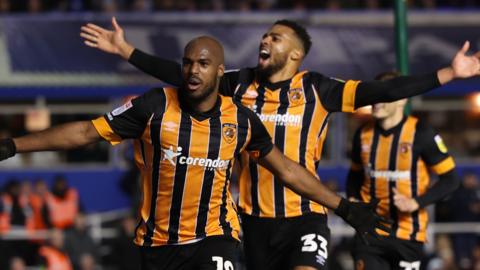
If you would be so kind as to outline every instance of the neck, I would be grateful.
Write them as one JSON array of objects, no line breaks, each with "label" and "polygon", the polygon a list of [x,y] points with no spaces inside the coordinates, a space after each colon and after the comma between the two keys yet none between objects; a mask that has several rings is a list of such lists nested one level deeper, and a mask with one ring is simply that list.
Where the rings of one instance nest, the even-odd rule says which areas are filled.
[{"label": "neck", "polygon": [[393,115],[379,120],[379,123],[381,127],[385,130],[388,130],[394,127],[400,123],[404,117],[403,110],[399,110]]},{"label": "neck", "polygon": [[213,95],[212,94],[213,98],[207,98],[209,99],[195,104],[193,104],[194,102],[189,103],[192,108],[194,111],[204,113],[209,111],[214,108],[215,105],[218,97],[216,96],[218,95]]},{"label": "neck", "polygon": [[285,67],[271,75],[267,78],[270,83],[275,83],[287,80],[293,78],[298,71],[300,65],[295,63],[296,62],[290,62],[285,65]]},{"label": "neck", "polygon": [[213,109],[217,101],[218,97],[218,91],[213,91],[211,94],[200,101],[191,99],[186,97],[185,101],[192,110],[196,112],[203,113],[207,112]]}]

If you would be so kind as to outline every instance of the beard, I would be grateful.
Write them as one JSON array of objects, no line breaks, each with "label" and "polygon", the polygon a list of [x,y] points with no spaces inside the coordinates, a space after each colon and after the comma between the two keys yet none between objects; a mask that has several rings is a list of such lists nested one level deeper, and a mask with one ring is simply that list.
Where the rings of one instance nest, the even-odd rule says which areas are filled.
[{"label": "beard", "polygon": [[211,84],[206,85],[204,89],[198,91],[198,94],[197,92],[191,93],[187,91],[181,91],[181,96],[190,102],[200,103],[208,97],[214,92],[219,81],[217,78],[217,80],[213,79]]},{"label": "beard", "polygon": [[287,56],[283,57],[278,57],[278,61],[272,61],[272,63],[265,67],[261,67],[257,64],[256,70],[258,75],[259,79],[264,80],[268,80],[268,78],[277,72],[283,69],[286,65],[287,60]]}]

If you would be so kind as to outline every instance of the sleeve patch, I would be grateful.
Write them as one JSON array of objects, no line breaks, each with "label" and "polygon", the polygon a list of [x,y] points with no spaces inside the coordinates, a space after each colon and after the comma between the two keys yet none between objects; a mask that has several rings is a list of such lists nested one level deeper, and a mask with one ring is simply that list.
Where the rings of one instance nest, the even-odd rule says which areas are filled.
[{"label": "sleeve patch", "polygon": [[117,116],[123,113],[129,109],[133,107],[132,102],[130,101],[115,109],[111,112],[111,115],[116,116]]},{"label": "sleeve patch", "polygon": [[434,138],[435,141],[438,148],[441,152],[445,154],[446,152],[447,154],[448,150],[441,137],[437,134]]}]

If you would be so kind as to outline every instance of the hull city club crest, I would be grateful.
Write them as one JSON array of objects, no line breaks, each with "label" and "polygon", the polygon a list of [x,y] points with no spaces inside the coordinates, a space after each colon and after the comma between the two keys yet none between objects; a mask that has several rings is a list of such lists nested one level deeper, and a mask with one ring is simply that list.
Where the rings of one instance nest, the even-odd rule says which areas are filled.
[{"label": "hull city club crest", "polygon": [[288,90],[288,95],[290,103],[297,103],[301,101],[302,100],[303,92],[301,88],[293,88]]},{"label": "hull city club crest", "polygon": [[226,123],[222,125],[222,134],[226,142],[231,143],[236,139],[237,131],[237,126],[236,124]]},{"label": "hull city club crest", "polygon": [[401,143],[400,146],[400,151],[402,154],[406,154],[410,151],[412,147],[411,143]]}]

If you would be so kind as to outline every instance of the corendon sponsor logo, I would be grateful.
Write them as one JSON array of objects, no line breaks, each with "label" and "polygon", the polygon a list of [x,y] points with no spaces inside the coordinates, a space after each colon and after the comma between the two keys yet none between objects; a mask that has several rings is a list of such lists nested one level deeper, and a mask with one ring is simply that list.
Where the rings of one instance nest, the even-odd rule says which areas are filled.
[{"label": "corendon sponsor logo", "polygon": [[372,170],[371,168],[367,167],[365,171],[372,178],[386,178],[390,181],[405,180],[410,180],[410,178],[411,172],[407,170],[406,171],[402,171],[394,170],[396,171],[384,170],[385,171],[377,170]]},{"label": "corendon sponsor logo", "polygon": [[257,109],[257,105],[254,105],[250,108],[255,112],[262,122],[273,122],[278,126],[300,126],[302,122],[302,117],[299,115],[293,115],[288,113],[288,112],[284,114],[272,114],[258,113],[256,109]]},{"label": "corendon sponsor logo", "polygon": [[215,159],[203,158],[186,156],[182,155],[182,147],[177,147],[175,151],[172,145],[168,148],[162,148],[163,155],[162,160],[167,160],[174,166],[178,164],[204,167],[208,170],[226,170],[230,164],[230,160],[223,160],[219,158]]}]

